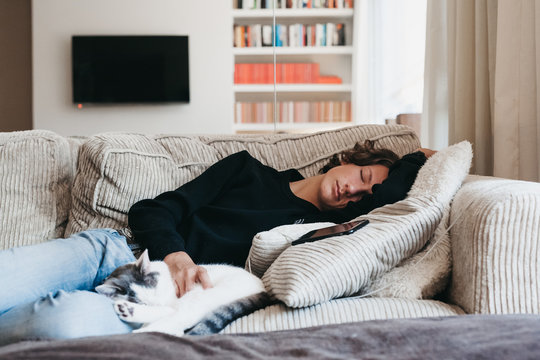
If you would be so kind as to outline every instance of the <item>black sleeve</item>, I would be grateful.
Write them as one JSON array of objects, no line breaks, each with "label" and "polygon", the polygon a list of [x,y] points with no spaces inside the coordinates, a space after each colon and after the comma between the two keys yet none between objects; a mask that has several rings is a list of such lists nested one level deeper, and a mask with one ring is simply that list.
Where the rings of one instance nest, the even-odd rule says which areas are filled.
[{"label": "black sleeve", "polygon": [[393,164],[390,169],[388,178],[381,184],[377,184],[372,187],[373,194],[364,196],[359,202],[351,202],[343,209],[331,213],[328,221],[339,223],[345,222],[364,214],[368,213],[374,209],[389,204],[391,204],[404,199],[411,188],[415,180],[419,170],[427,160],[423,152],[418,151],[404,156]]},{"label": "black sleeve", "polygon": [[141,200],[133,205],[128,212],[128,222],[136,241],[148,249],[150,258],[154,260],[160,260],[170,253],[178,251],[185,251],[185,241],[176,229],[183,218],[188,217],[203,206],[211,202],[222,192],[250,161],[254,160],[246,150],[231,155],[215,163],[199,176],[175,190],[163,193],[152,199]]}]

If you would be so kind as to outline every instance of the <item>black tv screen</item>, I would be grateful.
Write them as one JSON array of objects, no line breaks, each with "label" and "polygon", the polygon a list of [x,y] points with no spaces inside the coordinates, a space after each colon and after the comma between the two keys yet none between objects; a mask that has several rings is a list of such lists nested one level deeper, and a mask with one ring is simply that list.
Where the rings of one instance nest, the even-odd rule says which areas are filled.
[{"label": "black tv screen", "polygon": [[188,36],[72,36],[73,103],[150,103],[173,102],[190,102],[189,81]]}]

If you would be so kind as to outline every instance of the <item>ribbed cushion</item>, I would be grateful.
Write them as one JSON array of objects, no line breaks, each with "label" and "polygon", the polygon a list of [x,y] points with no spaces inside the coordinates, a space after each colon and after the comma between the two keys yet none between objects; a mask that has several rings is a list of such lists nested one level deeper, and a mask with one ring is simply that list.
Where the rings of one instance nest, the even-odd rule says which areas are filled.
[{"label": "ribbed cushion", "polygon": [[540,313],[540,183],[501,179],[490,177],[470,176],[462,188],[457,194],[453,203],[450,220],[456,223],[451,232],[452,244],[453,272],[450,290],[451,300],[463,307],[469,313],[489,313],[494,314],[517,313]]},{"label": "ribbed cushion", "polygon": [[282,304],[273,305],[236,320],[224,329],[222,333],[260,332],[295,329],[314,326],[380,319],[446,316],[460,315],[465,313],[459,307],[432,300],[419,300],[379,298],[343,298],[304,308],[288,308]]},{"label": "ribbed cushion", "polygon": [[[468,172],[472,158],[471,143],[463,142],[440,151],[432,156],[420,170],[416,180],[407,198],[399,202],[379,208],[358,218],[370,220],[370,224],[355,233],[285,248],[264,274],[262,279],[268,292],[290,307],[302,307],[317,304],[334,298],[352,295],[366,289],[373,280],[419,251],[431,237],[444,216],[454,195],[457,191]],[[253,267],[261,268],[263,264],[255,264],[257,257],[251,251],[249,263]]]},{"label": "ribbed cushion", "polygon": [[5,249],[17,246],[36,244],[53,238],[62,237],[67,221],[70,204],[70,191],[74,174],[73,160],[70,145],[66,139],[50,131],[36,130],[19,132],[0,133],[0,249]]},{"label": "ribbed cushion", "polygon": [[133,203],[145,198],[152,198],[165,191],[174,189],[199,175],[209,166],[219,159],[215,150],[194,138],[183,136],[148,136],[136,134],[111,134],[96,135],[84,143],[80,149],[78,167],[73,189],[72,199],[73,203],[69,221],[66,231],[66,236],[86,229],[104,227],[119,228],[127,224],[127,212]]},{"label": "ribbed cushion", "polygon": [[281,134],[260,136],[260,135],[209,136],[201,137],[201,140],[215,148],[223,157],[242,150],[246,150],[253,156],[265,164],[279,170],[283,170],[296,167],[305,177],[316,175],[321,167],[326,164],[329,157],[344,150],[352,148],[357,141],[362,143],[367,139],[373,140],[376,147],[387,148],[391,149],[401,156],[406,154],[420,147],[419,139],[410,128],[402,125],[361,125],[310,134]]},{"label": "ribbed cushion", "polygon": [[84,143],[79,154],[78,169],[73,190],[73,205],[66,235],[90,228],[105,227],[122,228],[127,222],[127,212],[132,204],[144,198],[152,198],[165,191],[173,190],[202,173],[210,165],[220,159],[241,150],[246,150],[264,163],[278,169],[298,168],[305,176],[315,175],[320,167],[326,163],[329,157],[345,149],[349,149],[358,141],[362,142],[367,139],[374,139],[377,146],[391,148],[399,154],[405,154],[419,147],[419,140],[411,129],[404,126],[363,125],[314,134],[290,135],[244,136],[240,135],[218,136],[176,136],[172,135],[151,136],[132,134],[111,133],[94,136]]}]

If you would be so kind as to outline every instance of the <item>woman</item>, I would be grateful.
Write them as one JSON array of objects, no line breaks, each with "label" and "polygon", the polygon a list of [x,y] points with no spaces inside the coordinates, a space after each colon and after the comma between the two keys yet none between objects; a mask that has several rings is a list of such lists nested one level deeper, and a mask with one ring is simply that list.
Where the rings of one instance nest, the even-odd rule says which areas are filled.
[{"label": "woman", "polygon": [[148,248],[151,258],[164,260],[170,268],[177,287],[177,295],[181,296],[198,281],[205,287],[211,286],[204,269],[196,263],[227,263],[244,266],[254,234],[285,224],[326,221],[345,222],[378,207],[403,199],[413,183],[419,169],[426,160],[427,149],[400,158],[390,150],[374,148],[372,143],[368,141],[334,157],[317,176],[305,178],[296,170],[278,171],[262,164],[244,151],[229,156],[214,164],[198,177],[173,191],[166,192],[153,199],[142,200],[131,207],[128,217],[133,239],[129,232],[106,229],[96,229],[74,234],[69,239],[58,239],[34,246],[16,248],[0,252],[0,286],[4,294],[0,299],[0,345],[28,338],[69,338],[85,336],[127,333],[133,329],[130,324],[120,321],[114,312],[109,299],[92,291],[116,268],[135,259],[131,251],[141,247]]}]

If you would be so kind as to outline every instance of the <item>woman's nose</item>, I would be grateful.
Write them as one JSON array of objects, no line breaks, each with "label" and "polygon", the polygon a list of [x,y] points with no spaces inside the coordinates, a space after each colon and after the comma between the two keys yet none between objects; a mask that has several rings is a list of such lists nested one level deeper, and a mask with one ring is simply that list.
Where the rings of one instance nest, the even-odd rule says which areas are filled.
[{"label": "woman's nose", "polygon": [[347,184],[345,187],[345,193],[349,198],[354,197],[360,195],[367,194],[365,193],[371,194],[371,188],[369,184]]}]

